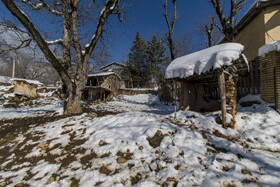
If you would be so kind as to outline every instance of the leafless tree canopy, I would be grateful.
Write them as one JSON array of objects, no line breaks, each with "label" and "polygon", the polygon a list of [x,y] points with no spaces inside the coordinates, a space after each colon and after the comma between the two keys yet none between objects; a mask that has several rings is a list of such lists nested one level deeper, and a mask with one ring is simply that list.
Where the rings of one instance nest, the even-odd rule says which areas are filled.
[{"label": "leafless tree canopy", "polygon": [[246,2],[246,0],[230,0],[230,12],[228,17],[226,16],[225,11],[222,7],[221,0],[211,0],[211,2],[220,21],[221,25],[221,27],[220,27],[216,25],[223,34],[224,34],[225,38],[225,42],[230,42],[234,41],[234,31],[233,33],[234,21],[235,17],[239,10],[243,8]]},{"label": "leafless tree canopy", "polygon": [[[36,41],[37,44],[48,60],[56,70],[69,91],[69,95],[65,104],[64,109],[64,114],[74,114],[81,113],[81,108],[80,106],[82,91],[85,86],[87,78],[86,76],[88,63],[92,53],[96,46],[99,39],[102,35],[105,24],[111,14],[117,14],[121,21],[121,0],[79,1],[81,0],[2,0],[7,9],[13,14],[26,29],[32,39]],[[56,23],[61,23],[60,25],[56,24],[60,31],[61,38],[57,38],[52,41],[47,41],[45,38],[47,32],[40,32],[25,12],[27,12],[31,18],[37,14],[44,13],[49,18],[45,20],[56,20]],[[84,40],[83,29],[87,23],[87,28],[93,28],[92,37],[88,40],[86,45],[82,45],[81,40]],[[60,59],[55,53],[49,45],[59,45],[62,50],[62,54]],[[92,10],[102,10],[98,13],[93,14]],[[97,19],[97,24],[91,22]],[[102,9],[99,6],[103,4]],[[74,61],[76,65],[72,65]]]}]

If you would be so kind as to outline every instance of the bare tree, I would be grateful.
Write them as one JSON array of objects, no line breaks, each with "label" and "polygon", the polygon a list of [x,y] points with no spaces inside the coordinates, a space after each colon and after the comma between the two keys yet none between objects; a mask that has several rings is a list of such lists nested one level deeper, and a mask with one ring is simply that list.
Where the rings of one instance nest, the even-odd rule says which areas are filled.
[{"label": "bare tree", "polygon": [[100,67],[105,65],[111,62],[111,59],[112,57],[108,49],[105,45],[97,45],[94,51],[93,52],[91,59],[91,61],[88,65],[88,73],[93,73],[97,71]]},{"label": "bare tree", "polygon": [[173,6],[173,17],[171,21],[169,20],[167,8],[167,4],[168,0],[164,0],[163,6],[164,8],[164,15],[168,28],[167,43],[170,51],[170,55],[171,61],[175,59],[176,56],[174,42],[172,38],[172,35],[174,30],[175,24],[177,20],[176,4],[176,0],[172,0]]},{"label": "bare tree", "polygon": [[239,10],[243,8],[246,2],[246,0],[230,0],[231,5],[230,8],[230,13],[228,17],[227,18],[224,11],[222,8],[221,1],[219,0],[211,0],[211,2],[219,19],[221,24],[221,28],[219,27],[218,27],[220,31],[224,34],[225,38],[224,37],[224,42],[233,42],[234,40],[234,33],[233,29],[234,25],[234,19]]},{"label": "bare tree", "polygon": [[192,36],[190,32],[186,31],[182,33],[175,38],[175,44],[176,56],[180,57],[191,53],[194,52],[195,48],[195,44],[193,40],[192,41]]},{"label": "bare tree", "polygon": [[[81,36],[79,32],[80,25],[84,23],[92,24],[89,19],[81,20],[91,13],[88,9],[84,10],[85,2],[78,0],[58,0],[54,1],[36,0],[2,0],[2,1],[6,7],[19,21],[23,25],[44,54],[46,59],[49,61],[58,73],[61,79],[66,86],[69,93],[68,97],[65,101],[64,108],[64,115],[80,114],[82,112],[81,105],[81,96],[87,80],[87,71],[88,63],[92,53],[95,48],[97,43],[103,32],[105,23],[107,22],[108,18],[111,14],[117,14],[121,18],[120,6],[121,0],[106,0],[106,1],[101,12],[97,17],[98,21],[95,28],[94,33],[85,46],[81,46]],[[41,32],[36,28],[34,24],[23,11],[31,10],[31,14],[35,11],[46,12],[60,21],[63,25],[62,31],[63,35],[63,38],[57,39],[51,42],[46,41],[44,37],[45,33]],[[56,56],[50,45],[59,45],[62,49],[62,59]],[[92,6],[97,1],[88,1],[88,7]],[[75,50],[75,56],[71,55],[71,50]],[[73,66],[73,61],[76,64]]]},{"label": "bare tree", "polygon": [[212,15],[208,14],[204,19],[199,21],[198,24],[196,31],[202,39],[200,44],[200,47],[205,48],[210,47],[214,45],[219,41],[222,36],[222,33],[218,30],[216,22],[216,14]]},{"label": "bare tree", "polygon": [[213,35],[216,22],[216,16],[212,18],[211,21],[210,26],[206,25],[205,26],[205,31],[207,35],[208,41],[208,47],[214,46],[213,45]]}]

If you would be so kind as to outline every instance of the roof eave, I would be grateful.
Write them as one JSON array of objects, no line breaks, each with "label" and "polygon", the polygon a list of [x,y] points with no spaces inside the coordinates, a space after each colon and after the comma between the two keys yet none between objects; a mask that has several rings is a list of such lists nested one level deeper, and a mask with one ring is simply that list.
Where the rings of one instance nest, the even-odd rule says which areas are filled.
[{"label": "roof eave", "polygon": [[[234,34],[235,36],[247,26],[259,13],[263,11],[263,9],[269,7],[269,6],[280,5],[280,0],[274,0],[272,1],[260,1],[254,4],[248,11],[234,27],[233,30],[234,30]],[[220,44],[224,42],[224,38],[217,43]]]},{"label": "roof eave", "polygon": [[116,62],[113,62],[111,63],[110,63],[100,68],[100,70],[101,70],[113,64],[117,64],[121,66],[126,67],[126,66],[127,65]]}]

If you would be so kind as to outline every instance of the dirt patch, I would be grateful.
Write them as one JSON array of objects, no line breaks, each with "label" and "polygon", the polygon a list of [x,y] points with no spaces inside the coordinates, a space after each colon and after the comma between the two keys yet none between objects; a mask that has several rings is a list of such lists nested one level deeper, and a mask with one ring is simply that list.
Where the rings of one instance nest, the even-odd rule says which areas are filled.
[{"label": "dirt patch", "polygon": [[233,138],[229,136],[227,136],[223,134],[217,130],[216,129],[213,133],[213,135],[217,136],[218,137],[223,138],[234,143],[235,142],[237,141]]},{"label": "dirt patch", "polygon": [[207,147],[208,145],[207,151],[210,152],[215,153],[219,153],[221,152],[226,153],[230,151],[224,148],[218,147],[215,145],[210,143],[206,143]]},{"label": "dirt patch", "polygon": [[79,181],[81,181],[75,178],[72,178],[71,181],[70,187],[78,187],[79,185]]},{"label": "dirt patch", "polygon": [[162,134],[162,132],[158,130],[153,137],[150,138],[149,136],[147,139],[150,145],[154,148],[158,147],[160,144],[162,140],[166,135]]},{"label": "dirt patch", "polygon": [[109,115],[115,115],[123,112],[116,112],[108,111],[100,110],[89,108],[83,108],[83,112],[86,113],[93,113],[97,114],[97,117],[101,117]]},{"label": "dirt patch", "polygon": [[107,175],[107,176],[111,174],[112,170],[110,170],[105,166],[104,165],[99,168],[99,173],[102,173]]},{"label": "dirt patch", "polygon": [[98,157],[98,156],[92,149],[90,153],[91,154],[88,154],[80,158],[81,164],[83,165],[84,169],[91,167],[92,161],[93,159]]},{"label": "dirt patch", "polygon": [[248,169],[244,168],[241,170],[242,174],[247,175],[252,175],[252,174]]},{"label": "dirt patch", "polygon": [[141,180],[142,176],[140,173],[138,173],[134,176],[132,176],[130,177],[131,181],[131,185],[135,185],[136,184]]},{"label": "dirt patch", "polygon": [[4,137],[7,133],[14,132],[16,132],[16,134],[19,132],[25,132],[33,125],[39,125],[55,121],[67,117],[62,115],[63,116],[44,116],[28,117],[22,118],[10,119],[0,120],[0,137]]},{"label": "dirt patch", "polygon": [[256,181],[256,179],[252,178],[246,178],[242,180],[242,183],[255,183]]}]

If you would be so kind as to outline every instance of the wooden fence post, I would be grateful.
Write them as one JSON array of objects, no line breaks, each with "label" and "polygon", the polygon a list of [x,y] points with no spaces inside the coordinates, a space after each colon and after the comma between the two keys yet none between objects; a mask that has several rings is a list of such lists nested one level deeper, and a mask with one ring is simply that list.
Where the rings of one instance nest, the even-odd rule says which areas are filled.
[{"label": "wooden fence post", "polygon": [[256,93],[259,94],[260,94],[260,79],[259,64],[259,58],[256,59],[255,68],[255,74],[254,78],[255,76],[256,86]]},{"label": "wooden fence post", "polygon": [[219,73],[218,77],[218,81],[220,93],[221,103],[222,119],[222,123],[225,128],[226,124],[226,97],[225,80],[225,76],[223,70]]},{"label": "wooden fence post", "polygon": [[273,74],[274,78],[274,82],[275,98],[275,108],[278,112],[280,110],[279,101],[279,94],[280,96],[279,92],[280,88],[279,90],[279,84],[280,84],[278,80],[280,79],[278,78],[277,77],[278,73],[277,72],[277,64],[276,67],[274,69],[274,76]]},{"label": "wooden fence post", "polygon": [[257,94],[255,92],[255,79],[254,74],[253,61],[251,61],[250,64],[250,71],[249,69],[250,73],[251,83],[251,89],[253,89],[249,92],[253,95]]},{"label": "wooden fence post", "polygon": [[173,94],[174,100],[174,111],[175,113],[177,108],[176,103],[176,99],[177,93],[176,95],[177,89],[177,83],[174,79],[174,85],[173,83],[174,89],[173,88],[174,92],[174,96]]}]

